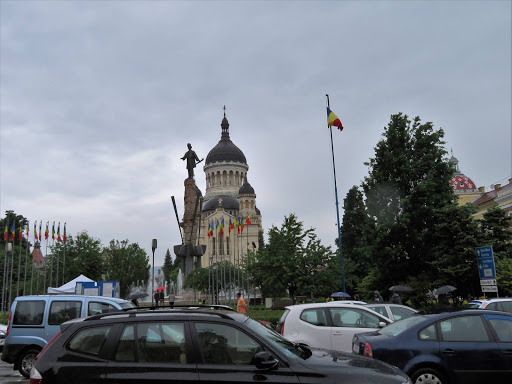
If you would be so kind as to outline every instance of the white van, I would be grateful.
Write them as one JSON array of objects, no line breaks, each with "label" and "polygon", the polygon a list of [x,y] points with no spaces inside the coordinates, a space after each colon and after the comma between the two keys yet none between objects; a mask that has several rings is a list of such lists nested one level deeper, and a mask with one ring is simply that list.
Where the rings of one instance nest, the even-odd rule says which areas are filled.
[{"label": "white van", "polygon": [[13,370],[18,369],[23,376],[29,377],[31,369],[37,355],[60,330],[60,324],[71,319],[80,318],[103,313],[122,310],[126,308],[135,308],[132,302],[120,299],[97,296],[65,295],[39,295],[35,296],[21,296],[16,298],[11,307],[2,356],[2,360],[8,363],[14,364]]}]

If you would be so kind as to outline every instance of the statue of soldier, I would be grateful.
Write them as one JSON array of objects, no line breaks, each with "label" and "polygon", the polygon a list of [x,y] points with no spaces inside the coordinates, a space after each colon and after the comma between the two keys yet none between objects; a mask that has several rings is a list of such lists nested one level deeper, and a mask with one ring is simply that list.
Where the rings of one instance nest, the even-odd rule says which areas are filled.
[{"label": "statue of soldier", "polygon": [[194,169],[198,163],[202,161],[197,157],[196,153],[192,149],[192,147],[190,143],[187,144],[188,149],[189,149],[181,159],[185,160],[186,158],[187,162],[188,178],[194,178]]}]

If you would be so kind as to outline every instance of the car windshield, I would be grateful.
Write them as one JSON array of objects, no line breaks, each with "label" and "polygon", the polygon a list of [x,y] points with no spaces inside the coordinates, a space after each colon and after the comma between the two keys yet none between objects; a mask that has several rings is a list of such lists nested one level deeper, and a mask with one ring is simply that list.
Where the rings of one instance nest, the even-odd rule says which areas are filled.
[{"label": "car windshield", "polygon": [[249,328],[263,338],[264,340],[289,358],[294,359],[306,359],[311,356],[311,352],[308,348],[300,346],[296,344],[289,341],[279,334],[273,330],[250,318],[244,323],[249,327]]},{"label": "car windshield", "polygon": [[136,308],[134,304],[131,302],[121,302],[120,304],[123,309]]},{"label": "car windshield", "polygon": [[427,318],[424,316],[416,315],[411,317],[410,317],[390,324],[378,331],[379,335],[380,334],[391,336],[396,336],[400,334],[408,329],[425,320]]}]

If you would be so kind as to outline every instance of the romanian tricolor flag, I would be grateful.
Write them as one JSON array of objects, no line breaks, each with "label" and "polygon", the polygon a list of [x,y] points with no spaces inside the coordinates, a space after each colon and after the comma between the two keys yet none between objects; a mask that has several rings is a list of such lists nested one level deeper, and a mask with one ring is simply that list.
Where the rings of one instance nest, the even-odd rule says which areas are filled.
[{"label": "romanian tricolor flag", "polygon": [[341,122],[339,118],[331,111],[329,107],[327,107],[328,127],[335,126],[341,131],[343,130],[343,127]]},{"label": "romanian tricolor flag", "polygon": [[[46,241],[49,237],[49,222],[46,223],[45,236]],[[41,232],[41,226],[40,228],[40,234]]]},{"label": "romanian tricolor flag", "polygon": [[243,231],[245,224],[245,220],[242,215],[241,219],[240,232],[241,233],[243,233]]},{"label": "romanian tricolor flag", "polygon": [[222,236],[224,235],[224,219],[222,218],[220,223],[219,224],[219,229],[218,227],[219,235]]},{"label": "romanian tricolor flag", "polygon": [[26,230],[27,242],[29,239],[29,220],[26,225]]},{"label": "romanian tricolor flag", "polygon": [[19,237],[20,243],[23,239],[23,232],[22,225],[20,225],[19,230]]},{"label": "romanian tricolor flag", "polygon": [[55,222],[53,222],[52,227],[52,239],[55,240]]},{"label": "romanian tricolor flag", "polygon": [[250,217],[249,215],[246,219],[246,223],[247,225],[251,225],[253,223],[250,221]]},{"label": "romanian tricolor flag", "polygon": [[37,240],[38,239],[37,234],[37,219],[34,223],[34,240]]},{"label": "romanian tricolor flag", "polygon": [[61,241],[60,230],[60,222],[58,223],[57,236],[57,241],[59,242]]},{"label": "romanian tricolor flag", "polygon": [[233,228],[234,230],[234,221],[233,223],[230,217],[229,222],[229,235],[231,231]]},{"label": "romanian tricolor flag", "polygon": [[14,241],[15,235],[15,226],[14,221],[11,228],[11,241]]},{"label": "romanian tricolor flag", "polygon": [[64,224],[63,233],[63,242],[65,243],[67,239],[66,234],[66,223]]},{"label": "romanian tricolor flag", "polygon": [[8,224],[6,224],[4,232],[4,241],[7,241],[8,239]]},{"label": "romanian tricolor flag", "polygon": [[209,220],[208,229],[208,236],[210,239],[213,235],[213,220],[211,223]]},{"label": "romanian tricolor flag", "polygon": [[39,226],[39,241],[43,240],[42,239],[42,221],[41,219]]}]

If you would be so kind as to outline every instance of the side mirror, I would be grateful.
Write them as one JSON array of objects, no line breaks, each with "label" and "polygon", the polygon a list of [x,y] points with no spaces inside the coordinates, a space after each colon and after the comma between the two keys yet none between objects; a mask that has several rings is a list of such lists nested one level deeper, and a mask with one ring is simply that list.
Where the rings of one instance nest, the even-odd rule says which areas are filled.
[{"label": "side mirror", "polygon": [[259,369],[264,369],[268,370],[276,368],[279,363],[279,361],[274,358],[270,352],[266,351],[261,351],[263,352],[258,352],[254,355],[253,362],[255,366]]},{"label": "side mirror", "polygon": [[379,323],[379,328],[382,328],[386,326],[387,324],[388,326],[388,324],[382,321],[380,322]]}]

